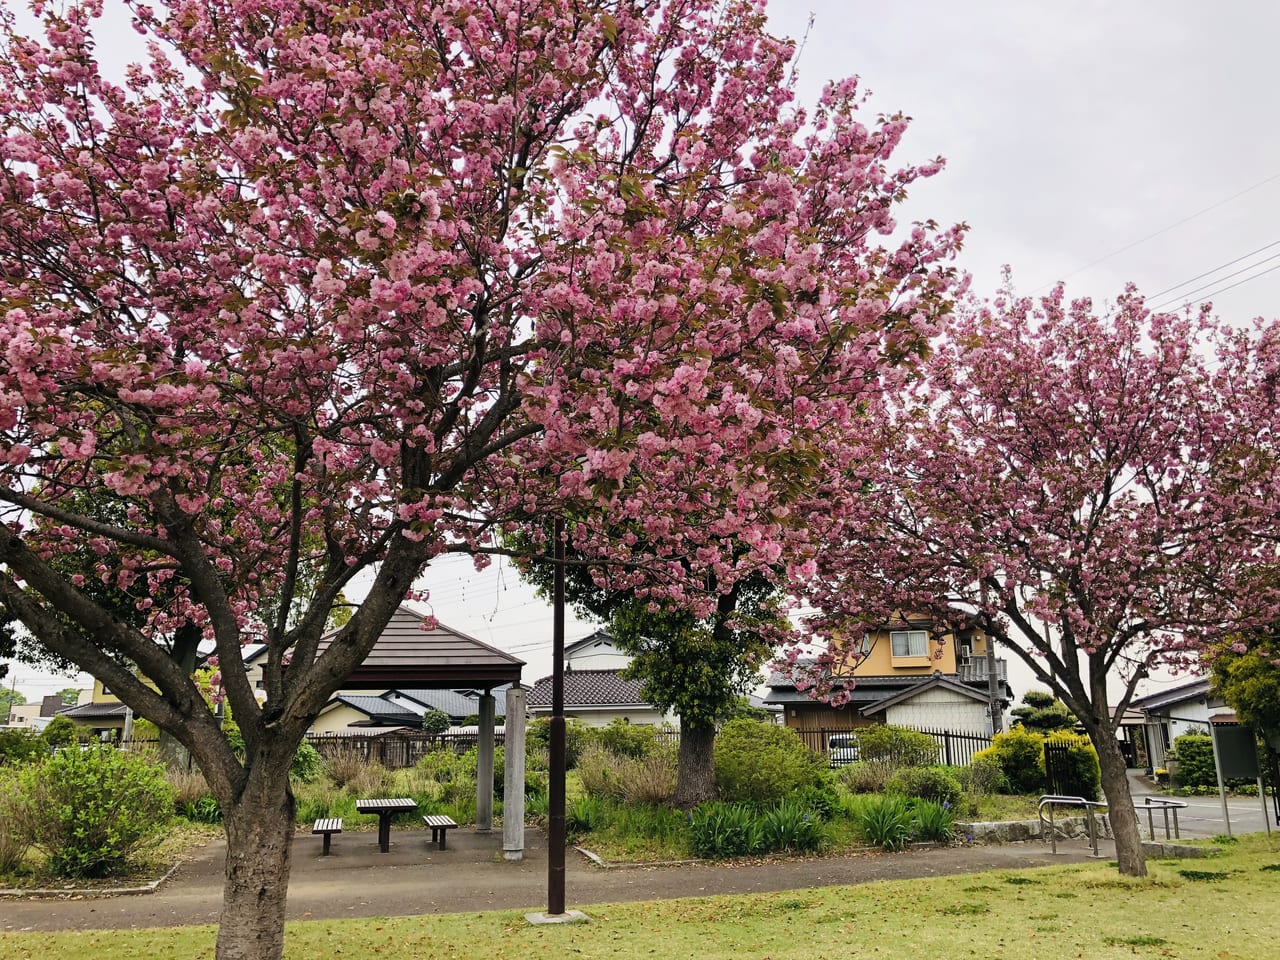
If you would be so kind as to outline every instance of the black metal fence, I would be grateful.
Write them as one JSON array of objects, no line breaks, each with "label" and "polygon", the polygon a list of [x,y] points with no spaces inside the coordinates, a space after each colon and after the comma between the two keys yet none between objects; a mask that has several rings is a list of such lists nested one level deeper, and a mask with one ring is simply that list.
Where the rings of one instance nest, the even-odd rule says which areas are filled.
[{"label": "black metal fence", "polygon": [[[968,766],[976,753],[991,746],[993,740],[989,735],[935,729],[909,728],[934,738],[939,748],[939,763],[956,766]],[[832,749],[830,741],[834,737],[847,738],[858,734],[859,728],[816,729],[795,731],[810,749],[826,755]]]}]

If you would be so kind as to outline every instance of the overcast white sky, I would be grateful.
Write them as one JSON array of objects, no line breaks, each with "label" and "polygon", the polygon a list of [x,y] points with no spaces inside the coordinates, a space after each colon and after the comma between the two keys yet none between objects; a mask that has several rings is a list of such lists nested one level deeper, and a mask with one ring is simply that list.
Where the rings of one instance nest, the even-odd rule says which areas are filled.
[{"label": "overcast white sky", "polygon": [[[977,293],[994,292],[1004,263],[1013,267],[1016,289],[1031,294],[1062,278],[1070,293],[1111,300],[1130,279],[1157,305],[1212,297],[1220,315],[1239,323],[1280,314],[1280,127],[1277,123],[1275,38],[1280,37],[1280,5],[1264,0],[1210,4],[1188,0],[1036,2],[1032,0],[903,0],[897,4],[861,0],[774,0],[769,9],[775,32],[801,37],[812,10],[815,20],[799,64],[801,99],[811,103],[826,80],[855,73],[873,94],[867,115],[902,111],[915,119],[898,156],[905,162],[947,157],[945,172],[914,187],[902,220],[932,218],[944,224],[966,221],[971,227],[961,265],[973,274]],[[550,613],[503,563],[476,577],[465,560],[447,560],[429,570],[423,582],[439,620],[528,660],[528,682],[550,672]],[[68,684],[18,668],[18,686],[30,699]],[[590,632],[590,625],[570,623],[569,640]],[[133,43],[127,28],[103,47]],[[1015,678],[1019,694],[1029,685]]]}]

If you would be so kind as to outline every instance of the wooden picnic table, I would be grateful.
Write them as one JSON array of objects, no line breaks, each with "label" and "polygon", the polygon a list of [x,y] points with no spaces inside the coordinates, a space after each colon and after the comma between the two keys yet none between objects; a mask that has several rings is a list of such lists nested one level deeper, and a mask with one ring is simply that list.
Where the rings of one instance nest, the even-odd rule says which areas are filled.
[{"label": "wooden picnic table", "polygon": [[355,809],[361,813],[372,813],[379,817],[378,841],[380,852],[389,853],[390,820],[396,814],[416,810],[417,802],[410,798],[366,798],[357,800]]}]

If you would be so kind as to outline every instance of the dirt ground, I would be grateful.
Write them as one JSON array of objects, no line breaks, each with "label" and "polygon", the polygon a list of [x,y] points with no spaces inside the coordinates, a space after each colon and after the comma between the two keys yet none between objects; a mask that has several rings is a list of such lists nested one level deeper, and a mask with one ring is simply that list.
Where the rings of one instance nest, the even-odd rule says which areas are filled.
[{"label": "dirt ground", "polygon": [[[548,867],[545,835],[530,829],[523,861],[511,862],[501,858],[501,832],[481,835],[466,827],[450,833],[445,851],[438,850],[425,831],[395,830],[388,854],[379,853],[374,832],[353,832],[334,836],[331,856],[320,857],[321,839],[304,833],[295,839],[287,912],[292,920],[409,915],[514,909],[546,910]],[[1056,857],[1040,843],[915,849],[901,853],[861,852],[850,855],[745,862],[602,868],[572,849],[566,853],[566,898],[568,907],[589,909],[591,904],[782,890],[1088,861],[1090,852],[1085,842],[1059,843]],[[217,923],[219,911],[225,845],[219,839],[202,848],[151,895],[0,898],[0,929],[9,931],[119,929]]]}]

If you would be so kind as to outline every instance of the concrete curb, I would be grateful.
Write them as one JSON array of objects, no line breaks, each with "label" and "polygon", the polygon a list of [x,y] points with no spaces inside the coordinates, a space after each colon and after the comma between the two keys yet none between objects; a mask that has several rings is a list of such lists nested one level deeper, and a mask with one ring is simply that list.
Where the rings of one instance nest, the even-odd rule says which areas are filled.
[{"label": "concrete curb", "polygon": [[136,886],[126,887],[94,888],[38,888],[32,889],[0,888],[0,897],[13,898],[87,898],[121,896],[147,895],[155,893],[177,870],[180,864],[175,863],[159,878]]}]

